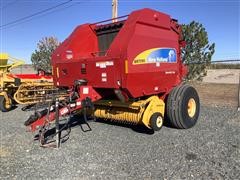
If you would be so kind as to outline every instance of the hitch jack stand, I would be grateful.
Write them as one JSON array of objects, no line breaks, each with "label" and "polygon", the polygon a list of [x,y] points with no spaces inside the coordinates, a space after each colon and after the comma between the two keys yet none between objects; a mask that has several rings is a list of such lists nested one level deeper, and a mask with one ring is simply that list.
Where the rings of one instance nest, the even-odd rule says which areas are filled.
[{"label": "hitch jack stand", "polygon": [[56,115],[55,120],[55,124],[56,126],[55,125],[56,129],[56,148],[59,148],[60,146],[60,137],[59,122],[59,100],[57,97],[55,104],[56,112],[55,116]]}]

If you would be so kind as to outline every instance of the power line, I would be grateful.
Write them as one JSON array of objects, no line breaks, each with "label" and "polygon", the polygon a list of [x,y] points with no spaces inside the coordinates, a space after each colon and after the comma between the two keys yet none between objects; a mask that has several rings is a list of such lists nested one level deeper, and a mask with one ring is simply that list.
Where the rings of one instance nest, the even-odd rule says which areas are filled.
[{"label": "power line", "polygon": [[30,15],[26,16],[22,18],[20,18],[11,22],[5,24],[0,26],[0,28],[6,27],[10,25],[16,24],[17,23],[28,19],[42,14],[51,10],[55,9],[59,7],[67,4],[71,2],[72,1],[74,0],[68,0],[68,1],[61,3],[55,6],[53,6],[49,8],[43,10]]},{"label": "power line", "polygon": [[[8,29],[16,26],[30,21],[34,19],[43,17],[49,15],[49,14],[57,12],[63,10],[70,8],[75,5],[78,4],[84,3],[87,1],[82,2],[84,1],[79,1],[81,2],[76,2],[67,6],[64,6],[64,7],[53,10],[50,12],[43,14],[40,15],[36,17],[30,18],[20,22],[16,23],[0,29],[1,30]],[[90,0],[87,2],[92,1]]]}]

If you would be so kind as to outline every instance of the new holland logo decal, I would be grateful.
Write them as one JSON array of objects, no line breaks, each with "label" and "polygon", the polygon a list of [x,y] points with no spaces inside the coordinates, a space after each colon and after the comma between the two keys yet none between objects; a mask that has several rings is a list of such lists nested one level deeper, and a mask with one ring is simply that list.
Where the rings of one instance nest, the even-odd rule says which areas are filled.
[{"label": "new holland logo decal", "polygon": [[139,64],[156,63],[158,62],[163,63],[161,62],[168,63],[174,63],[178,60],[177,59],[176,49],[172,48],[154,48],[152,49],[151,49],[144,51],[138,55],[136,56],[138,57],[134,58],[133,64]]}]

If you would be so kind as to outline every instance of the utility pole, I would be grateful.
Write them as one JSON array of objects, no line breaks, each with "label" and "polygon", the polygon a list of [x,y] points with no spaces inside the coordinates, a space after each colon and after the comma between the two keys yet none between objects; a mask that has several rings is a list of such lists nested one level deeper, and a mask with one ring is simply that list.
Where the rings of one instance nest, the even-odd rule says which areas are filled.
[{"label": "utility pole", "polygon": [[113,21],[112,19],[113,24],[115,22],[117,22],[117,19],[113,19],[118,17],[118,0],[112,0],[112,17]]}]

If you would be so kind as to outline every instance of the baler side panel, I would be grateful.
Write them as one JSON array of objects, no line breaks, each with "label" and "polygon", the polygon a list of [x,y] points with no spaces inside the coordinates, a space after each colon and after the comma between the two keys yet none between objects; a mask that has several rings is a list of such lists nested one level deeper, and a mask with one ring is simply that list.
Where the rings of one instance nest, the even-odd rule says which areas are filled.
[{"label": "baler side panel", "polygon": [[86,61],[86,73],[81,75],[80,77],[88,80],[88,85],[90,85],[95,88],[118,88],[117,82],[120,78],[120,75],[118,70],[119,64],[119,60],[117,59],[112,58],[108,59],[100,57],[97,58],[89,59]]},{"label": "baler side panel", "polygon": [[167,92],[170,88],[179,83],[179,77],[178,79],[179,71],[178,64],[180,59],[176,56],[176,62],[158,62],[154,63],[134,64],[133,63],[137,55],[149,49],[162,48],[171,48],[175,49],[177,54],[179,54],[178,35],[174,32],[167,29],[164,29],[148,25],[138,24],[136,26],[134,35],[131,40],[129,44],[128,51],[128,72],[125,76],[124,80],[123,88],[127,89],[133,97],[137,97],[145,95],[157,94],[163,92]]},{"label": "baler side panel", "polygon": [[[75,80],[80,79],[81,75],[80,76],[81,68],[81,64],[77,61],[75,60],[70,63],[67,62],[63,62],[59,63],[57,65],[58,72],[56,72],[56,78],[55,83],[58,85],[69,87],[71,87],[74,83]],[[78,77],[80,78],[77,78]]]},{"label": "baler side panel", "polygon": [[[57,68],[61,70],[61,63],[67,63],[66,67],[67,66],[70,66],[75,68],[71,68],[69,67],[67,68],[72,70],[71,71],[72,75],[77,75],[79,70],[80,69],[73,66],[76,65],[78,67],[80,66],[76,64],[74,62],[78,60],[80,58],[89,58],[93,57],[93,52],[97,52],[99,51],[98,46],[98,42],[95,33],[89,24],[85,24],[77,27],[69,37],[61,44],[59,46],[54,52],[52,56],[53,74],[55,85],[59,86],[71,86],[72,84],[73,79],[72,80],[69,76],[69,79],[63,79],[59,80],[59,77],[57,77],[58,71],[57,73]],[[75,65],[70,65],[72,64],[69,62],[73,62],[74,64]],[[55,84],[58,80],[59,84]],[[72,78],[75,78],[75,76],[72,76]]]},{"label": "baler side panel", "polygon": [[[169,30],[159,28],[147,25],[137,24],[135,30],[135,31],[128,45],[127,53],[128,57],[128,68],[129,74],[132,73],[138,73],[153,72],[167,70],[167,69],[178,70],[177,66],[176,65],[177,61],[175,62],[170,63],[166,62],[160,62],[159,60],[160,66],[156,68],[156,63],[153,63],[133,64],[136,57],[143,52],[150,49],[161,48],[171,48],[176,50],[176,52],[179,52],[178,38],[177,34]],[[179,57],[175,59],[179,60]]]},{"label": "baler side panel", "polygon": [[77,60],[71,60],[71,63],[68,62],[58,63],[59,75],[62,78],[58,78],[57,84],[61,84],[63,86],[68,86],[74,84],[74,80],[83,79],[87,79],[88,83],[88,85],[90,85],[95,88],[118,88],[118,84],[117,83],[120,79],[120,75],[118,70],[119,66],[119,60],[114,58],[108,59],[107,59],[99,57],[97,58],[90,59],[84,60],[85,59]]}]

